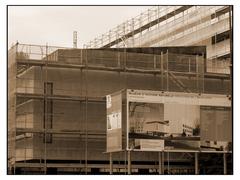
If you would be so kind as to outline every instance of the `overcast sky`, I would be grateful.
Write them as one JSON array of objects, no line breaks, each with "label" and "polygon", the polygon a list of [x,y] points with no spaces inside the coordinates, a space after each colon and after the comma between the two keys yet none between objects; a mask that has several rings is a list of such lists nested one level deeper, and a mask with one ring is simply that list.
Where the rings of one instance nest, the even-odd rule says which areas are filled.
[{"label": "overcast sky", "polygon": [[46,44],[55,46],[72,47],[73,35],[73,31],[78,31],[78,47],[82,48],[83,44],[108,31],[124,21],[136,16],[151,7],[149,6],[8,6],[8,44],[9,46],[18,41],[20,43],[45,45]]}]

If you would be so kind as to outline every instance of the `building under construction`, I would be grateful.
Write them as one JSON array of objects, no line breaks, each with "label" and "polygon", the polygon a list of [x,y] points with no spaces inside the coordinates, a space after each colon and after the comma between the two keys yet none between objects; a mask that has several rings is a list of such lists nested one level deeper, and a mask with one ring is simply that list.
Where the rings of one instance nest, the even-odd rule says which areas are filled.
[{"label": "building under construction", "polygon": [[155,6],[135,17],[130,19],[89,42],[85,46],[85,48],[116,47],[144,47],[179,46],[206,46],[207,52],[207,71],[217,73],[230,73],[229,67],[230,63],[230,57],[231,15],[231,6]]},{"label": "building under construction", "polygon": [[[173,174],[232,174],[232,125],[228,124],[229,132],[228,149],[214,148],[218,151],[208,151],[198,154],[196,163],[196,158],[192,152],[179,152],[163,153],[163,164],[159,170],[159,154],[155,152],[132,152],[130,160],[127,151],[109,155],[106,151],[106,95],[125,89],[152,90],[166,92],[179,92],[203,94],[218,94],[225,95],[231,99],[231,77],[229,64],[231,58],[230,43],[229,39],[231,30],[229,23],[230,7],[164,6],[149,11],[147,22],[142,21],[140,26],[124,30],[124,34],[119,33],[109,36],[108,43],[103,39],[95,41],[94,47],[89,46],[83,49],[21,44],[17,44],[8,51],[8,166],[9,174],[75,174],[155,174],[162,173]],[[197,31],[198,37],[195,33],[196,43],[185,40],[177,41],[176,28],[184,34],[184,38],[194,39],[185,34],[188,27],[197,29],[203,26],[200,22],[204,23],[206,28],[211,29],[211,34],[204,38],[205,32]],[[182,30],[179,23],[180,19],[189,19]],[[159,31],[166,26],[175,32]],[[173,44],[165,40],[161,41],[161,37],[172,39]],[[213,28],[223,21],[227,24],[217,26],[224,29]],[[226,46],[223,54],[222,50],[222,44]],[[214,66],[210,63],[220,60]],[[202,10],[210,7],[211,11]],[[216,134],[223,134],[220,129]],[[129,161],[131,161],[131,167],[129,172]],[[159,12],[152,16],[151,12]],[[162,32],[166,32],[164,36],[160,36]],[[140,14],[140,18],[147,17]],[[96,45],[101,41],[102,45]],[[196,12],[195,16],[190,14]]]}]

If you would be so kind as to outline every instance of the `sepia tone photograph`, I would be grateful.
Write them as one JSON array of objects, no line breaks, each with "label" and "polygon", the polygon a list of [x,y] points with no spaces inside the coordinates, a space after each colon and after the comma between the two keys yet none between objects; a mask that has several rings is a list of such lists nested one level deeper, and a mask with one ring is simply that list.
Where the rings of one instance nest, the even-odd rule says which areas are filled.
[{"label": "sepia tone photograph", "polygon": [[61,175],[233,175],[233,77],[232,67],[233,61],[233,5],[149,5],[145,6],[113,5],[103,6],[63,5],[59,6],[7,5],[7,12],[7,81],[7,175],[44,175],[48,174]]}]

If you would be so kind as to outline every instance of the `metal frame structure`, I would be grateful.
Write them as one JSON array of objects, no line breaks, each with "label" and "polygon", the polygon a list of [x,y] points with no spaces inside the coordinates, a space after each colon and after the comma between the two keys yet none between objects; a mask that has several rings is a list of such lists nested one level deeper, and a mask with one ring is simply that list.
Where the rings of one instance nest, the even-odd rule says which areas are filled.
[{"label": "metal frame structure", "polygon": [[[121,112],[122,122],[121,121],[122,127],[119,131],[126,132],[126,135],[121,135],[121,138],[126,139],[121,141],[126,143],[122,143],[122,149],[118,150],[111,149],[107,147],[107,154],[109,154],[109,173],[113,175],[113,155],[123,152],[127,152],[127,170],[129,176],[132,172],[131,155],[137,152],[143,152],[146,150],[134,149],[129,148],[129,105],[128,107],[129,102],[152,102],[156,103],[158,97],[150,100],[146,98],[143,100],[143,95],[139,95],[140,99],[136,98],[138,94],[145,93],[152,93],[156,95],[158,91],[146,91],[136,90],[136,95],[134,94],[133,100],[127,96],[129,92],[134,92],[134,90],[130,90],[123,90],[113,93],[114,95],[118,94],[122,94],[122,98],[125,101],[121,101],[122,104],[126,104],[126,113],[123,111]],[[232,150],[221,150],[201,149],[200,147],[195,150],[191,149],[165,149],[161,151],[153,150],[147,150],[147,152],[154,153],[158,153],[158,173],[163,175],[166,171],[170,175],[170,165],[169,156],[173,153],[177,153],[180,155],[185,153],[194,158],[193,168],[194,166],[194,171],[195,175],[198,175],[200,170],[199,157],[200,155],[213,154],[222,154],[222,174],[227,175],[227,155],[232,155]],[[132,138],[142,139],[169,140],[182,140],[189,141],[187,140],[194,141],[201,141],[199,136],[187,137],[170,137],[158,136],[144,135],[140,133],[135,133],[135,136],[132,136]],[[107,142],[110,138],[116,138],[112,136],[114,134],[109,134],[109,138],[107,135]],[[167,160],[167,167],[164,167],[165,159]],[[195,95],[186,93],[185,95],[189,95],[193,97]],[[223,105],[225,103],[218,103],[219,105]],[[172,91],[171,95],[175,94]],[[196,93],[195,96],[199,96]],[[225,98],[223,95],[221,98]],[[166,159],[164,155],[167,155]],[[126,128],[124,131],[124,127]],[[113,140],[117,141],[116,139]],[[215,96],[218,97],[220,96]]]},{"label": "metal frame structure", "polygon": [[207,58],[207,68],[209,72],[220,73],[225,73],[229,74],[230,72],[228,67],[230,63],[229,58],[231,42],[230,37],[230,26],[232,17],[231,13],[232,11],[231,6],[155,6],[150,8],[146,11],[135,17],[126,21],[84,45],[84,48],[119,47],[144,47],[173,46],[186,45],[184,46],[195,45],[206,45],[208,53]]},{"label": "metal frame structure", "polygon": [[[87,49],[77,50],[81,54],[77,56],[79,63],[68,63],[59,61],[60,56],[55,59],[51,57],[60,49],[67,50],[66,48],[49,46],[45,46],[17,44],[9,50],[8,77],[9,90],[8,95],[8,146],[9,153],[8,157],[9,167],[9,173],[17,174],[17,169],[21,168],[25,169],[20,173],[29,173],[28,169],[32,168],[39,173],[49,173],[48,168],[75,168],[77,173],[91,173],[90,170],[96,168],[101,168],[109,173],[109,165],[93,162],[89,159],[90,147],[89,140],[102,140],[105,136],[104,131],[91,131],[88,122],[89,121],[88,114],[91,103],[105,103],[103,96],[91,96],[88,87],[91,83],[87,74],[94,71],[105,72],[113,72],[119,75],[125,76],[125,82],[127,78],[126,74],[139,74],[153,77],[164,76],[168,83],[164,84],[160,87],[164,90],[171,91],[170,84],[181,91],[185,90],[178,86],[181,82],[179,77],[190,79],[197,79],[197,81],[204,82],[210,79],[220,83],[229,81],[229,76],[225,74],[219,74],[194,72],[169,72],[168,69],[145,69],[122,67],[104,67],[81,63],[84,62],[90,62],[90,56],[86,53],[92,51]],[[79,102],[79,109],[84,115],[81,121],[79,117],[78,125],[83,127],[83,129],[64,129],[32,128],[28,121],[28,112],[20,113],[19,109],[32,100],[44,102],[46,113],[48,110],[48,102],[52,100],[56,100],[64,102]],[[45,145],[39,149],[41,156],[34,161],[28,160],[28,154],[31,153],[28,146],[23,146],[29,143],[28,140],[35,135],[44,137],[45,142],[47,141],[48,134],[57,134],[63,136],[75,136],[79,138],[84,145],[84,150],[80,152],[84,154],[84,160],[76,157],[77,163],[61,163],[48,161],[47,157],[50,152],[47,143],[42,144]],[[41,86],[35,88],[40,92],[32,92],[32,84],[36,79],[24,75],[30,71],[34,67],[38,68],[40,72],[38,82],[42,84],[48,81],[51,75],[50,72],[51,69],[76,70],[79,74],[79,84],[80,90],[78,95],[73,95],[65,89],[58,91],[66,93],[60,94],[50,94],[44,93]],[[155,170],[158,165],[128,164],[128,171],[126,167],[126,162],[130,162],[131,156],[130,152],[124,152],[123,158],[118,159],[119,162],[124,159],[125,164],[119,164],[118,169],[125,169],[125,173],[130,172],[129,167],[138,168],[151,167]],[[23,158],[20,162],[17,158],[16,160],[18,142],[20,137],[22,135],[21,140],[24,151],[20,151]],[[126,49],[117,49],[122,56],[122,59],[126,65],[128,53]],[[170,53],[166,52],[165,54],[160,53],[159,57],[166,57],[167,61]],[[170,80],[170,73],[180,82]],[[52,116],[51,114],[48,113],[39,115],[45,117]],[[80,85],[83,81],[87,84],[85,89]],[[202,86],[198,92],[200,93],[204,91],[206,87]],[[22,122],[21,127],[17,127],[20,119]],[[111,166],[116,164],[110,162]],[[117,61],[120,58],[115,57]],[[68,56],[69,59],[74,58]],[[224,93],[228,93],[227,89]],[[154,56],[152,56],[155,63]],[[22,79],[24,81],[18,81]],[[154,65],[153,67],[158,67]]]},{"label": "metal frame structure", "polygon": [[[169,157],[170,153],[177,153],[182,154],[184,153],[193,154],[194,160],[194,173],[195,175],[199,175],[199,155],[202,154],[222,154],[223,161],[222,168],[223,166],[223,170],[222,174],[227,175],[227,154],[232,154],[232,151],[218,151],[220,152],[214,151],[186,151],[188,152],[169,150],[163,150],[165,151],[160,151],[158,152],[159,156],[158,163],[158,174],[162,175],[165,174],[165,170],[168,174],[170,174]],[[128,156],[128,160],[127,169],[128,175],[132,174],[131,155],[135,151],[127,151]],[[109,174],[112,175],[113,173],[113,154],[115,154],[118,152],[110,152],[109,155]],[[167,168],[165,168],[165,162],[164,155],[167,154]]]}]

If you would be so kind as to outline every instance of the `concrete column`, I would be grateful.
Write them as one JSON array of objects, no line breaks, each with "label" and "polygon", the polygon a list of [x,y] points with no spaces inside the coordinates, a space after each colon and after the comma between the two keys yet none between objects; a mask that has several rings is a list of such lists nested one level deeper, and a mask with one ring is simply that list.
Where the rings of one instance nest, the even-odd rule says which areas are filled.
[{"label": "concrete column", "polygon": [[195,152],[195,173],[196,175],[199,174],[198,165],[198,154],[199,153]]},{"label": "concrete column", "polygon": [[113,173],[113,166],[112,153],[110,151],[109,155],[110,167],[110,175],[114,174]]},{"label": "concrete column", "polygon": [[131,152],[130,151],[126,151],[128,152],[128,175],[132,174],[131,173]]},{"label": "concrete column", "polygon": [[223,153],[223,159],[224,171],[224,175],[228,174],[227,173],[227,164],[226,153]]}]

